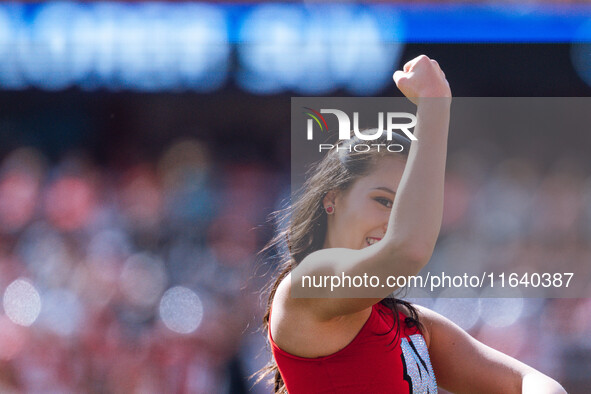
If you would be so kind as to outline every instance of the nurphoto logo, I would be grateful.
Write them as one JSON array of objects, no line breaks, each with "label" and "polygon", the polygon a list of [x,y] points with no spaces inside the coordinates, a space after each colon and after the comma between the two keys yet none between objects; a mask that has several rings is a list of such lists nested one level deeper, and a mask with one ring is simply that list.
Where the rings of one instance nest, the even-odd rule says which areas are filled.
[{"label": "nurphoto logo", "polygon": [[[393,134],[397,129],[412,141],[417,141],[417,138],[409,131],[416,126],[417,120],[416,116],[410,113],[402,112],[386,112],[384,116],[384,112],[378,112],[378,125],[377,129],[371,129],[374,133],[360,132],[359,127],[359,112],[353,112],[353,128],[351,128],[351,122],[349,116],[343,111],[336,109],[321,109],[318,111],[308,107],[303,107],[305,115],[309,117],[307,120],[307,140],[313,140],[315,124],[317,125],[321,132],[328,131],[328,125],[326,119],[322,114],[333,114],[338,122],[338,136],[339,140],[347,140],[352,138],[351,129],[357,138],[363,141],[374,141],[381,137],[385,130],[387,139],[390,142]],[[403,146],[399,144],[356,144],[352,146],[347,144],[346,149],[362,152],[368,151],[374,146],[377,150],[384,148],[391,152],[402,152]],[[334,144],[319,144],[319,153],[324,149],[329,150],[333,148]],[[384,117],[386,126],[384,130]]]}]

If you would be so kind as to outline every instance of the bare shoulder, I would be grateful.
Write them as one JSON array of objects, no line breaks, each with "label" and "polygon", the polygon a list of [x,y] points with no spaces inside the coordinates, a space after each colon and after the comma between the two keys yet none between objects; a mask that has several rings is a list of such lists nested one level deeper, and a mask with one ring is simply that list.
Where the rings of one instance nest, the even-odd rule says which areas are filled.
[{"label": "bare shoulder", "polygon": [[367,320],[372,308],[354,314],[339,316],[329,320],[318,320],[316,314],[311,310],[310,305],[305,299],[296,299],[290,297],[291,278],[288,274],[279,285],[272,303],[272,309],[269,323],[271,335],[275,343],[280,349],[297,356],[310,358],[330,355],[342,349],[355,337]]},{"label": "bare shoulder", "polygon": [[295,355],[306,357],[305,350],[302,354],[302,344],[311,342],[301,336],[312,337],[312,335],[307,335],[304,333],[316,331],[314,320],[302,300],[291,298],[290,294],[291,286],[291,274],[288,274],[279,284],[272,302],[271,313],[269,322],[270,332],[274,342],[282,349]]},{"label": "bare shoulder", "polygon": [[289,315],[287,312],[288,309],[293,309],[293,306],[289,304],[291,300],[290,295],[290,283],[291,285],[290,273],[279,283],[272,301],[270,321],[269,322],[271,328],[271,332],[274,338],[275,338],[274,332],[278,326],[278,323],[284,320],[297,311],[293,311]]}]

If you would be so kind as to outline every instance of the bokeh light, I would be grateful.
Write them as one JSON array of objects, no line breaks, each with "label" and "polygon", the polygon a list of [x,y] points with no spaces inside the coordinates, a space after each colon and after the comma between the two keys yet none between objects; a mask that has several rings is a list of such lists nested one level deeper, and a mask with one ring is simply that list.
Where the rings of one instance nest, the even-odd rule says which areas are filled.
[{"label": "bokeh light", "polygon": [[160,316],[166,327],[175,332],[182,334],[188,334],[196,330],[199,326],[202,320],[204,311],[202,302],[196,293],[186,287],[176,286],[166,291],[163,296],[160,302],[160,306],[159,310]]},{"label": "bokeh light", "polygon": [[17,279],[10,284],[6,289],[4,293],[3,300],[4,311],[11,321],[18,325],[29,326],[33,324],[39,315],[41,308],[41,299],[39,293],[31,283],[25,279]]}]

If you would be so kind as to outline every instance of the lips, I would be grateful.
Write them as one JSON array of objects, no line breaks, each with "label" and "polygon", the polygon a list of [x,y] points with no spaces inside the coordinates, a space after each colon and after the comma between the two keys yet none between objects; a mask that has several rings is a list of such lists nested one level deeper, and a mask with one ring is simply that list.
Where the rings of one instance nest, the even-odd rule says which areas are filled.
[{"label": "lips", "polygon": [[383,238],[371,237],[367,237],[366,240],[367,245],[369,246],[374,244],[382,239]]}]

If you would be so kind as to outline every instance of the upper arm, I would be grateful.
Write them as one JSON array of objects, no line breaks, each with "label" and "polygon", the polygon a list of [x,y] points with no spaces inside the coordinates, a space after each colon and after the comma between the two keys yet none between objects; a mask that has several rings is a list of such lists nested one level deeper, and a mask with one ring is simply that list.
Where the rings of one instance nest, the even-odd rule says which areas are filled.
[{"label": "upper arm", "polygon": [[448,319],[426,308],[417,306],[420,312],[420,317],[429,334],[429,354],[439,386],[454,393],[521,393],[523,377],[527,374],[537,371],[523,363],[478,341]]},{"label": "upper arm", "polygon": [[[426,263],[425,259],[418,258],[403,247],[397,247],[383,240],[375,244],[359,250],[355,249],[339,248],[321,249],[307,256],[291,273],[291,295],[295,302],[303,303],[321,320],[328,320],[336,317],[361,311],[375,304],[392,292],[395,288],[386,286],[386,278],[390,275],[416,275]],[[309,286],[312,284],[323,284],[319,287]]]}]

